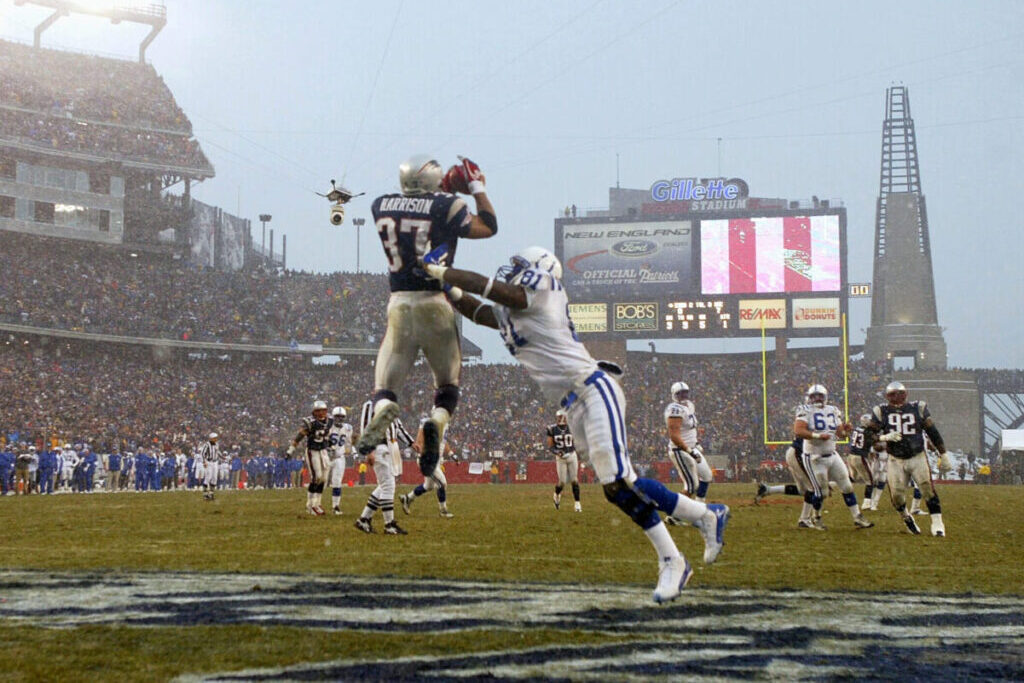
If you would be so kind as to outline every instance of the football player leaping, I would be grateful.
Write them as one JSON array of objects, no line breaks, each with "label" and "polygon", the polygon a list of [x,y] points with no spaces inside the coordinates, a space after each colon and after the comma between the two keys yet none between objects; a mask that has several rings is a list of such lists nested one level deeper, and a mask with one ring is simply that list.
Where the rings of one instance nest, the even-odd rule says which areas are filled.
[{"label": "football player leaping", "polygon": [[574,446],[572,434],[568,427],[568,419],[565,409],[558,409],[556,413],[556,423],[548,426],[546,432],[546,438],[548,449],[555,455],[558,483],[555,488],[553,500],[556,510],[560,507],[561,494],[566,483],[570,483],[574,501],[574,511],[581,512],[580,491],[578,476],[578,457]]},{"label": "football player leaping", "polygon": [[[386,194],[373,201],[372,212],[388,263],[391,294],[387,308],[388,324],[376,359],[373,422],[362,431],[357,447],[360,455],[367,455],[384,441],[387,428],[399,413],[397,392],[402,386],[421,349],[433,374],[436,389],[430,420],[425,426],[424,450],[419,457],[423,476],[431,476],[439,461],[441,440],[459,399],[460,344],[454,315],[437,282],[425,277],[417,262],[428,252],[444,244],[448,265],[453,260],[458,238],[479,239],[492,237],[497,232],[497,218],[485,190],[484,175],[476,164],[465,158],[445,174],[438,162],[428,156],[416,155],[399,166],[400,194]],[[471,215],[464,200],[456,196],[454,192],[473,195],[479,215]]]},{"label": "football player leaping", "polygon": [[321,499],[328,467],[331,447],[330,436],[333,420],[329,417],[326,401],[315,400],[312,407],[312,416],[304,417],[300,427],[287,450],[287,455],[290,460],[299,444],[305,441],[305,463],[310,475],[310,482],[307,488],[307,513],[318,516],[326,514],[321,505]]},{"label": "football player leaping", "polygon": [[682,381],[673,383],[671,390],[672,401],[667,405],[664,411],[669,454],[686,488],[686,492],[701,502],[705,502],[708,489],[713,477],[712,471],[697,441],[697,421],[694,404],[689,398],[689,386]]},{"label": "football player leaping", "polygon": [[[578,337],[568,311],[570,306],[561,280],[562,266],[555,256],[542,247],[530,247],[519,252],[492,278],[442,265],[443,253],[431,252],[424,260],[424,271],[440,282],[451,286],[446,293],[460,312],[475,323],[499,330],[508,349],[522,364],[548,401],[565,409],[578,452],[589,459],[609,501],[614,504],[642,528],[657,552],[660,576],[652,598],[659,604],[676,598],[694,572],[680,552],[658,513],[663,512],[697,526],[705,539],[704,563],[711,564],[720,554],[729,511],[725,505],[707,505],[676,494],[657,481],[638,477],[630,463],[625,430],[625,398],[616,378],[622,372],[615,364],[593,359]],[[494,301],[493,306],[477,296]]]},{"label": "football player leaping", "polygon": [[332,411],[332,424],[329,440],[331,445],[329,471],[327,478],[332,494],[332,507],[334,515],[342,515],[340,507],[344,474],[346,467],[346,455],[352,447],[352,426],[344,421],[348,416],[343,406],[336,406]]},{"label": "football player leaping", "polygon": [[851,514],[855,528],[868,528],[875,525],[864,517],[860,511],[846,465],[835,450],[836,440],[844,438],[852,431],[852,425],[843,421],[841,413],[837,407],[827,403],[828,391],[822,384],[814,384],[809,387],[805,395],[805,404],[797,408],[793,429],[794,437],[803,438],[803,450],[801,462],[813,488],[812,505],[815,511],[815,527],[822,528],[819,517],[822,503],[830,481],[836,483]]},{"label": "football player leaping", "polygon": [[937,536],[946,536],[939,499],[932,482],[930,468],[925,451],[925,434],[939,452],[940,469],[949,469],[951,457],[946,453],[944,442],[931,417],[925,401],[907,401],[907,389],[902,383],[895,381],[886,386],[885,396],[888,402],[875,406],[872,412],[872,423],[870,429],[880,433],[879,440],[886,442],[889,453],[888,472],[890,495],[894,506],[911,533],[920,535],[920,529],[913,517],[906,508],[906,490],[912,479],[920,487],[931,519],[931,534]]}]

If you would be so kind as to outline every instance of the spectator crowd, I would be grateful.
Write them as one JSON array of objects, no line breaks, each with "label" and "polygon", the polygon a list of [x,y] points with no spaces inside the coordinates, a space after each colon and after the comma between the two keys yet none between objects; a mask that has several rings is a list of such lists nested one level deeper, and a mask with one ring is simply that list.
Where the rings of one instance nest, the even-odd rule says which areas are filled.
[{"label": "spectator crowd", "polygon": [[328,345],[372,345],[381,338],[386,326],[384,305],[389,291],[386,276],[377,274],[335,273],[328,275],[263,269],[223,272],[199,267],[159,254],[139,253],[133,257],[126,252],[101,245],[0,231],[0,321],[40,327],[129,336],[262,344],[317,343]]},{"label": "spectator crowd", "polygon": [[210,164],[192,136],[192,127],[167,86],[151,65],[128,61],[32,47],[0,39],[0,135],[56,150],[85,153],[103,157],[183,167],[209,169]]}]

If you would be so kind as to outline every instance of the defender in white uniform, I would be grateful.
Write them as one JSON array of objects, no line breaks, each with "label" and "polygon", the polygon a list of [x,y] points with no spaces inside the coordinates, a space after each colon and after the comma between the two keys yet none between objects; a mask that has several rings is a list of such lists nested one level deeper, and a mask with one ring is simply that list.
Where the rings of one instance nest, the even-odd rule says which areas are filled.
[{"label": "defender in white uniform", "polygon": [[672,401],[667,405],[664,411],[669,454],[686,488],[686,492],[701,502],[705,502],[708,489],[713,477],[713,473],[697,440],[697,420],[694,403],[689,399],[689,386],[682,381],[672,384],[671,391]]},{"label": "defender in white uniform", "polygon": [[[445,254],[434,251],[422,260],[425,272],[445,285],[449,299],[468,320],[499,330],[509,350],[521,363],[549,402],[565,409],[577,451],[590,459],[608,500],[624,511],[647,535],[659,558],[659,579],[652,598],[659,604],[676,598],[694,572],[680,552],[659,515],[660,511],[699,527],[705,541],[704,563],[711,564],[721,551],[729,510],[725,505],[707,505],[676,494],[657,481],[638,477],[630,462],[627,446],[624,395],[616,379],[622,372],[615,364],[594,360],[577,336],[569,312],[569,302],[561,282],[562,266],[555,256],[542,247],[530,247],[510,258],[511,265],[500,268],[495,278],[443,266]],[[471,292],[495,302],[494,306],[466,292]]]},{"label": "defender in white uniform", "polygon": [[332,411],[332,425],[329,435],[331,447],[328,477],[328,484],[331,488],[333,513],[337,515],[343,514],[340,507],[344,475],[346,467],[346,456],[352,448],[352,438],[353,430],[351,424],[345,422],[347,413],[344,407],[336,406]]},{"label": "defender in white uniform", "polygon": [[846,465],[836,451],[836,440],[844,438],[852,431],[852,425],[844,421],[840,410],[835,406],[827,403],[828,391],[822,384],[814,384],[809,387],[805,395],[805,404],[798,407],[793,427],[794,437],[803,438],[803,451],[800,458],[813,492],[812,505],[815,511],[814,528],[825,529],[820,520],[820,509],[831,480],[837,484],[857,528],[869,528],[875,525],[861,514]]}]

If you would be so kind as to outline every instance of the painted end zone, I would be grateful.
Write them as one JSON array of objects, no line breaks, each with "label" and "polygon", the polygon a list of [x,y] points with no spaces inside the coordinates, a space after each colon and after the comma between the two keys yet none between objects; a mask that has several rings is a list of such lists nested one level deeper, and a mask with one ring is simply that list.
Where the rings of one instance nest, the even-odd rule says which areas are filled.
[{"label": "painted end zone", "polygon": [[[373,577],[165,572],[141,573],[62,573],[11,571],[0,573],[0,623],[65,630],[93,624],[153,628],[198,625],[262,625],[376,633],[464,633],[469,640],[476,631],[502,629],[513,633],[538,629],[565,630],[567,644],[440,657],[403,657],[366,661],[348,659],[237,672],[195,673],[207,680],[402,679],[418,676],[445,678],[567,678],[574,679],[675,678],[700,675],[722,678],[784,677],[788,679],[859,678],[881,679],[1024,678],[1024,597],[702,589],[687,590],[679,600],[663,608],[649,604],[650,587],[472,582]],[[614,634],[619,640],[612,644],[573,646],[571,632]]]}]

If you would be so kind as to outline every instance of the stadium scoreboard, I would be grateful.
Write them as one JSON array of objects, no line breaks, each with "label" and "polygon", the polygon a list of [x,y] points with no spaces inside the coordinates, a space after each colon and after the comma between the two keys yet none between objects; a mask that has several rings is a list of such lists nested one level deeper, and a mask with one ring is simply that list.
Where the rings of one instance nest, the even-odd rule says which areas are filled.
[{"label": "stadium scoreboard", "polygon": [[585,339],[627,339],[754,336],[783,333],[791,337],[839,336],[842,316],[847,312],[846,245],[846,216],[844,207],[809,209],[764,209],[670,216],[563,219],[555,220],[555,250],[563,265],[563,281],[570,295],[570,314],[578,333]]}]

